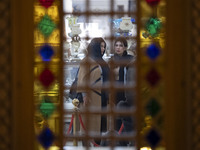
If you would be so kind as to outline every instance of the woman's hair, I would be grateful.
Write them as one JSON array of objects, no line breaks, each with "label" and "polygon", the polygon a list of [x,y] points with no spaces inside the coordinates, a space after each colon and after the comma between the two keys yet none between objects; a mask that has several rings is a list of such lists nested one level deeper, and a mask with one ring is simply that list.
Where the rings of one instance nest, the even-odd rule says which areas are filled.
[{"label": "woman's hair", "polygon": [[101,53],[101,43],[104,42],[105,44],[105,49],[106,47],[106,43],[103,38],[93,38],[89,44],[87,49],[88,51],[88,55],[94,58],[102,58],[103,55]]},{"label": "woman's hair", "polygon": [[117,37],[114,43],[114,45],[118,42],[124,43],[123,44],[127,49],[128,45],[126,38],[122,37],[118,37],[118,39]]}]

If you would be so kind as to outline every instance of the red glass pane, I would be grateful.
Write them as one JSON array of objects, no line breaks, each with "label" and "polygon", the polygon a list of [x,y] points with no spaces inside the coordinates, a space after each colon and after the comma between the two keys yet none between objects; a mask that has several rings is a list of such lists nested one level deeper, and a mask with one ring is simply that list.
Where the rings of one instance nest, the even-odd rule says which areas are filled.
[{"label": "red glass pane", "polygon": [[39,0],[40,4],[46,8],[50,7],[54,1],[55,0]]},{"label": "red glass pane", "polygon": [[146,78],[146,79],[148,82],[152,87],[156,85],[159,81],[160,80],[160,76],[158,72],[153,68],[147,73]]},{"label": "red glass pane", "polygon": [[40,82],[44,85],[42,86],[49,87],[52,82],[53,82],[55,78],[53,74],[50,70],[46,68],[47,69],[43,70],[44,71],[40,74],[39,78]]},{"label": "red glass pane", "polygon": [[149,5],[153,6],[157,5],[160,1],[161,0],[146,0],[146,1]]}]

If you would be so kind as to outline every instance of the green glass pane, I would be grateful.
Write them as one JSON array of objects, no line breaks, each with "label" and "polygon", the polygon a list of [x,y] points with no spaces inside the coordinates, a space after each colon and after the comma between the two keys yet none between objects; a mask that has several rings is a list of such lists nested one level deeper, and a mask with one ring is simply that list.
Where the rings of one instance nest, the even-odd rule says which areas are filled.
[{"label": "green glass pane", "polygon": [[160,105],[155,98],[152,98],[147,104],[146,109],[147,113],[152,116],[154,117],[154,116],[158,114],[161,109]]},{"label": "green glass pane", "polygon": [[159,33],[162,25],[161,26],[161,21],[157,18],[151,18],[147,21],[146,25],[146,29],[151,36],[154,37],[158,36]]},{"label": "green glass pane", "polygon": [[48,37],[50,34],[51,36],[51,34],[56,27],[55,23],[53,22],[51,18],[47,15],[45,15],[41,20],[38,25],[38,27],[42,34],[46,37]]},{"label": "green glass pane", "polygon": [[41,113],[43,116],[43,117],[48,118],[50,117],[56,108],[55,106],[48,97],[45,97],[42,101],[39,107],[39,109]]}]

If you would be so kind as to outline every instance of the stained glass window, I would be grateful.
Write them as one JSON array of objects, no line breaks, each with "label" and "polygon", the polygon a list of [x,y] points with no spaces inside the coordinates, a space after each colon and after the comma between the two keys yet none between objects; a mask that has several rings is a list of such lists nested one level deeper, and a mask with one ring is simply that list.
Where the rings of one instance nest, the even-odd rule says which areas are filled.
[{"label": "stained glass window", "polygon": [[34,85],[35,112],[34,117],[34,121],[36,141],[36,149],[49,149],[55,146],[59,143],[60,131],[59,120],[61,120],[60,113],[58,109],[62,103],[60,99],[60,78],[61,78],[59,69],[60,67],[61,54],[60,45],[60,28],[59,13],[60,1],[56,0],[35,0],[34,7],[34,22],[35,26],[34,35],[34,48],[35,52],[34,67],[34,74],[35,78]]},{"label": "stained glass window", "polygon": [[165,12],[164,12],[166,5],[164,0],[140,0],[141,11],[141,15],[140,44],[140,57],[141,62],[139,62],[139,67],[141,68],[139,74],[141,77],[141,89],[140,89],[142,110],[141,109],[142,117],[142,121],[140,125],[141,127],[141,147],[147,147],[153,149],[159,148],[161,149],[165,149],[165,145],[164,132],[165,130],[163,125],[164,123],[164,79],[163,75],[165,66],[164,65],[165,36],[165,30],[164,26],[166,21]]},{"label": "stained glass window", "polygon": [[[103,140],[108,146],[112,147],[121,146],[122,142],[127,146],[135,147],[152,149],[165,147],[165,140],[163,135],[164,129],[163,125],[164,119],[164,101],[163,97],[164,85],[163,75],[164,67],[165,29],[165,0],[100,0],[63,0],[63,4],[58,0],[35,0],[34,9],[34,22],[35,26],[34,33],[34,48],[35,52],[34,67],[35,82],[34,80],[35,118],[34,123],[35,127],[36,141],[38,149],[49,149],[54,146],[58,146],[63,132],[64,138],[63,147],[72,146],[84,146],[89,147],[89,144],[95,147],[102,146],[98,139]],[[106,51],[103,58],[109,66],[111,70],[109,78],[110,82],[106,86],[98,87],[91,86],[88,81],[87,86],[77,87],[89,90],[92,88],[102,88],[110,94],[108,106],[104,109],[91,109],[86,107],[86,110],[76,113],[80,108],[77,99],[70,99],[70,89],[76,77],[81,62],[87,55],[87,49],[88,45],[94,37],[102,37],[106,42]],[[101,116],[106,118],[106,128],[102,131],[100,135],[91,134],[87,129],[90,125],[90,121],[88,121],[84,124],[81,117],[82,114]],[[115,39],[122,37],[127,40],[127,53],[133,57],[133,61],[127,66],[126,61],[117,61],[112,59],[115,55]],[[125,90],[137,95],[131,100],[135,99],[135,105],[129,109],[118,109],[114,101],[118,98],[117,94]],[[123,130],[126,128],[126,124],[121,123],[119,127],[115,128],[117,118],[124,115],[127,116],[136,122],[138,129],[132,127],[131,132],[124,134]],[[133,67],[138,77],[130,82],[125,81],[126,69]],[[117,64],[119,70],[123,68],[123,84],[122,85],[115,82],[116,78],[115,73]],[[91,67],[94,63],[87,60],[85,64],[87,69]],[[85,134],[80,134],[79,128],[85,129]],[[61,119],[63,110],[58,110],[63,107],[64,111],[64,120]],[[137,103],[142,106],[138,112],[137,108]],[[61,75],[61,68],[64,63],[63,69],[64,75]],[[59,39],[62,30],[63,39]],[[59,14],[61,9],[63,9],[62,14]],[[90,77],[85,80],[89,81]],[[65,83],[61,83],[62,79]],[[90,117],[85,117],[89,120]]]}]

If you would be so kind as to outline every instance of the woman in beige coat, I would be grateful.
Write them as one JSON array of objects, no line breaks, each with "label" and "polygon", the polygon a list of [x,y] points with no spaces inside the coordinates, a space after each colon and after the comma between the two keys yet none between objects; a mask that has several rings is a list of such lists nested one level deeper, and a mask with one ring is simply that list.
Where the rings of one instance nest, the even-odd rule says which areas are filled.
[{"label": "woman in beige coat", "polygon": [[[81,92],[83,96],[83,103],[80,107],[83,112],[87,108],[94,111],[95,110],[101,110],[102,102],[102,95],[101,88],[97,88],[102,86],[103,82],[103,78],[102,74],[105,74],[105,67],[102,67],[103,60],[102,57],[105,51],[106,44],[104,40],[101,38],[94,38],[90,43],[88,46],[88,54],[82,61],[80,65],[78,76],[78,80],[77,85],[79,87],[86,87],[77,91]],[[88,133],[96,134],[100,134],[101,126],[101,115],[92,113],[94,114],[87,115],[81,114],[81,117]],[[86,132],[84,130],[81,126],[81,132],[84,133]],[[88,86],[90,88],[85,88]]]}]

